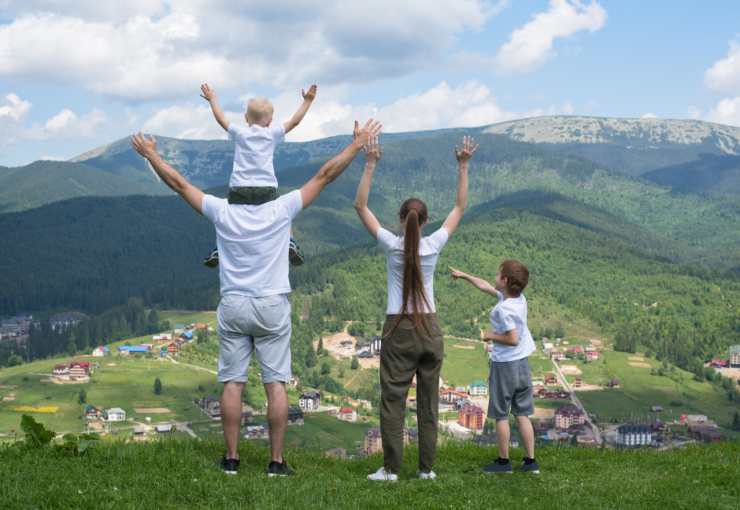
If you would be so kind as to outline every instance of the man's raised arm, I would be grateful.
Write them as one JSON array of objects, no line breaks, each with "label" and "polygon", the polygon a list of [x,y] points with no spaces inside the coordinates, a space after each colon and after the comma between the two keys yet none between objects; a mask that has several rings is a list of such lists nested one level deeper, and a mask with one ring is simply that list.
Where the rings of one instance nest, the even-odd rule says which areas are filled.
[{"label": "man's raised arm", "polygon": [[380,123],[370,118],[356,135],[353,141],[342,151],[324,164],[314,176],[301,189],[302,200],[304,209],[307,207],[316,199],[326,186],[338,177],[354,159],[368,141],[378,136],[382,128]]},{"label": "man's raised arm", "polygon": [[150,163],[156,173],[165,183],[169,187],[183,198],[193,209],[202,214],[203,192],[190,183],[178,172],[163,160],[157,152],[156,147],[156,141],[153,136],[147,137],[140,133],[131,137],[131,142],[134,149]]}]

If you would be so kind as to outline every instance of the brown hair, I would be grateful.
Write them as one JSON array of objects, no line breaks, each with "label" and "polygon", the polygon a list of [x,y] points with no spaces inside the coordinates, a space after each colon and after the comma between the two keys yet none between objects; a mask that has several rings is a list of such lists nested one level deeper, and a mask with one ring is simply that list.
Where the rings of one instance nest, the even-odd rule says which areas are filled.
[{"label": "brown hair", "polygon": [[516,260],[505,260],[500,265],[499,270],[502,278],[507,278],[506,290],[514,297],[518,297],[527,285],[529,277],[529,269],[523,264]]},{"label": "brown hair", "polygon": [[404,246],[404,263],[403,272],[402,307],[398,320],[394,326],[393,331],[403,317],[409,315],[408,304],[411,300],[411,314],[415,328],[423,327],[428,332],[427,326],[423,319],[420,309],[423,302],[429,308],[429,303],[424,291],[424,285],[419,252],[419,248],[421,233],[421,226],[427,221],[428,215],[427,208],[424,202],[416,198],[410,198],[402,203],[399,213],[400,221],[405,221]]}]

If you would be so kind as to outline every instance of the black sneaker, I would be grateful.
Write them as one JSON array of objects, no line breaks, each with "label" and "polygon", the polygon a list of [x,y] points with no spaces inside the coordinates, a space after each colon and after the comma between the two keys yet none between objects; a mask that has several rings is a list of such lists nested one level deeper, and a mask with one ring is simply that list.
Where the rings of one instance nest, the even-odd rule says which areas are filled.
[{"label": "black sneaker", "polygon": [[267,469],[267,474],[269,477],[282,476],[291,476],[295,474],[293,470],[288,467],[287,462],[283,459],[283,463],[279,463],[275,461],[271,461]]},{"label": "black sneaker", "polygon": [[219,262],[219,256],[218,251],[219,250],[215,249],[209,254],[209,256],[203,260],[203,264],[206,266],[210,268],[214,268],[218,266]]},{"label": "black sneaker", "polygon": [[488,473],[513,473],[513,469],[510,461],[507,458],[504,462],[504,459],[498,459],[483,467],[483,472]]},{"label": "black sneaker", "polygon": [[540,469],[535,459],[530,459],[532,460],[528,462],[524,460],[519,468],[520,472],[536,474],[540,474]]},{"label": "black sneaker", "polygon": [[225,456],[221,459],[220,466],[224,473],[231,475],[236,475],[238,472],[240,461],[239,459],[229,459]]},{"label": "black sneaker", "polygon": [[291,236],[289,246],[289,256],[290,264],[294,266],[301,266],[304,262],[304,257],[303,253],[301,249],[295,240]]}]

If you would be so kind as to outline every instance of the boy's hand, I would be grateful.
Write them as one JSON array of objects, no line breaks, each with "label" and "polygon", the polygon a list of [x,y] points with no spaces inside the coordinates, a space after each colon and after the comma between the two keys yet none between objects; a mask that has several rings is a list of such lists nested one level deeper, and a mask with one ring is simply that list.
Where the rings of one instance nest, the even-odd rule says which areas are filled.
[{"label": "boy's hand", "polygon": [[375,136],[368,141],[364,146],[363,149],[365,153],[365,159],[367,163],[376,163],[381,158],[382,154],[382,149],[379,143],[379,140],[377,136]]},{"label": "boy's hand", "polygon": [[447,266],[449,267],[451,273],[450,273],[453,279],[457,279],[465,276],[467,275],[463,272],[451,266]]},{"label": "boy's hand", "polygon": [[303,88],[301,91],[301,95],[305,102],[306,101],[312,102],[315,99],[317,91],[317,86],[316,84],[312,84],[309,88],[308,92],[304,92]]},{"label": "boy's hand", "polygon": [[378,136],[382,128],[382,124],[372,118],[367,121],[361,130],[357,121],[356,120],[353,134],[354,138],[354,143],[359,146],[364,148],[370,140]]},{"label": "boy's hand", "polygon": [[152,135],[148,138],[139,132],[131,137],[131,142],[134,149],[143,157],[147,159],[157,155],[155,138]]},{"label": "boy's hand", "polygon": [[462,142],[463,145],[462,148],[455,147],[455,155],[457,160],[459,164],[467,163],[472,157],[472,156],[477,149],[478,145],[474,143],[473,137],[468,136],[464,136]]},{"label": "boy's hand", "polygon": [[199,95],[208,101],[210,102],[214,100],[216,98],[216,94],[214,89],[210,88],[209,85],[205,83],[201,85],[201,89],[202,93]]}]

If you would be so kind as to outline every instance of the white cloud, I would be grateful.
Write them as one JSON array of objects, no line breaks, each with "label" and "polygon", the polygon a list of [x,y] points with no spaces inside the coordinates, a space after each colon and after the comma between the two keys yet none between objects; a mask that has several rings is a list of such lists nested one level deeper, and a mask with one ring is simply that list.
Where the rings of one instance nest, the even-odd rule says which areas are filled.
[{"label": "white cloud", "polygon": [[740,43],[731,40],[728,55],[724,58],[716,62],[705,72],[704,79],[706,85],[711,89],[718,92],[730,94],[735,94],[740,93]]},{"label": "white cloud", "polygon": [[657,119],[658,117],[657,115],[651,112],[648,112],[641,115],[640,119]]},{"label": "white cloud", "polygon": [[740,97],[736,97],[732,98],[726,98],[719,101],[706,115],[707,120],[722,124],[740,126]]},{"label": "white cloud", "polygon": [[592,0],[590,4],[586,5],[579,0],[550,0],[549,7],[547,11],[537,13],[528,23],[512,32],[509,41],[498,50],[496,57],[497,66],[500,70],[510,73],[523,73],[531,71],[539,66],[551,55],[554,41],[559,38],[564,38],[585,30],[592,32],[599,30],[604,26],[607,16],[605,9],[596,1]]},{"label": "white cloud", "polygon": [[[226,139],[227,135],[223,129],[217,124],[209,107],[201,105],[187,104],[173,106],[156,111],[142,126],[141,130],[146,133],[150,133],[184,139]],[[239,114],[232,112],[224,112],[231,122],[238,122]]]},{"label": "white cloud", "polygon": [[490,4],[482,0],[417,0],[399,3],[394,0],[377,0],[338,5],[297,0],[254,0],[246,4],[223,0],[173,0],[168,3],[136,1],[140,9],[127,6],[116,12],[117,4],[88,0],[73,2],[57,0],[32,0],[25,8],[12,8],[13,21],[0,26],[0,75],[40,78],[82,86],[93,92],[136,100],[196,96],[201,81],[208,81],[218,87],[247,87],[248,82],[283,88],[319,79],[326,84],[379,80],[385,77],[405,75],[421,68],[432,66],[462,32],[482,29],[487,20],[502,8],[501,2]]},{"label": "white cloud", "polygon": [[22,126],[22,122],[32,106],[30,102],[23,100],[17,95],[13,93],[6,94],[0,104],[0,146],[10,145],[18,139],[20,134],[19,132]]}]

